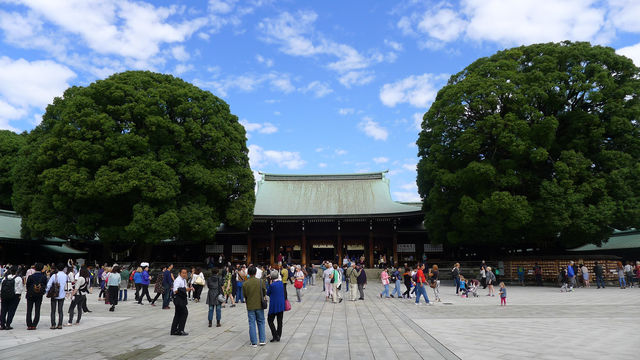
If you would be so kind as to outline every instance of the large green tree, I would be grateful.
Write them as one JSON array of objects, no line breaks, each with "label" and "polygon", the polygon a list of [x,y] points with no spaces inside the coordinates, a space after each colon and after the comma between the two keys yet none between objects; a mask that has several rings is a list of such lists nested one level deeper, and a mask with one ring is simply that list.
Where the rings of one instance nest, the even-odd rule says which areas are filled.
[{"label": "large green tree", "polygon": [[18,134],[8,130],[0,130],[0,209],[5,209],[9,210],[13,209],[11,200],[12,194],[13,179],[12,172],[14,167],[17,162],[19,152],[25,143],[25,134]]},{"label": "large green tree", "polygon": [[149,72],[131,71],[117,74],[84,87],[71,87],[47,107],[41,124],[29,133],[19,164],[15,168],[16,178],[13,201],[16,210],[23,218],[23,232],[25,236],[72,236],[92,239],[96,234],[103,241],[152,243],[170,237],[193,240],[203,240],[213,237],[220,222],[239,227],[247,227],[251,222],[255,198],[253,174],[249,166],[245,131],[225,102],[212,94],[173,76]]},{"label": "large green tree", "polygon": [[599,243],[608,238],[613,228],[623,229],[640,225],[640,70],[627,58],[616,54],[614,49],[582,43],[563,42],[531,45],[501,51],[490,57],[479,59],[451,78],[439,92],[435,101],[424,116],[418,143],[419,157],[417,183],[424,202],[426,225],[432,239],[457,245],[571,247],[589,243]]}]

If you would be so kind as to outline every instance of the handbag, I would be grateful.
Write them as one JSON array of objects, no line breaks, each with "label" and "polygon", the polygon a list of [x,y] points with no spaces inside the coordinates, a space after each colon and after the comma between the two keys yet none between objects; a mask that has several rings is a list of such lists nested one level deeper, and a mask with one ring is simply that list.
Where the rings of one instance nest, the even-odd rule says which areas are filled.
[{"label": "handbag", "polygon": [[437,286],[437,282],[435,281],[431,281],[429,285],[431,288],[435,289]]},{"label": "handbag", "polygon": [[261,292],[261,305],[262,309],[266,309],[268,308],[268,304],[266,299],[265,298],[263,283],[261,280],[259,280]]},{"label": "handbag", "polygon": [[294,287],[297,289],[301,289],[303,286],[303,281],[301,280],[295,280]]},{"label": "handbag", "polygon": [[195,285],[199,285],[204,286],[205,284],[204,278],[199,276],[197,276],[194,283]]},{"label": "handbag", "polygon": [[54,275],[54,280],[49,290],[46,295],[47,298],[55,298],[59,296],[60,285],[57,280],[57,275],[58,274]]},{"label": "handbag", "polygon": [[286,299],[285,302],[285,311],[290,311],[291,309],[291,305],[288,299]]},{"label": "handbag", "polygon": [[226,298],[223,294],[219,294],[217,297],[218,302],[222,304],[225,303],[226,299]]}]

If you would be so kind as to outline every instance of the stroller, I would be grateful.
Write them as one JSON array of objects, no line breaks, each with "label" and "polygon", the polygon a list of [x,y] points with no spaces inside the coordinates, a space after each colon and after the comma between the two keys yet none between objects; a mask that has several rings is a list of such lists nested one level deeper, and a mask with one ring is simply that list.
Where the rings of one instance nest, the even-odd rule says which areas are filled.
[{"label": "stroller", "polygon": [[569,282],[567,270],[566,268],[561,268],[559,273],[558,275],[558,279],[562,285],[561,286],[560,290],[561,292],[565,292],[572,291],[568,286],[568,282]]},{"label": "stroller", "polygon": [[469,292],[474,297],[478,297],[477,291],[480,284],[480,282],[479,281],[475,279],[472,279],[468,281],[468,292],[467,296],[469,296]]}]

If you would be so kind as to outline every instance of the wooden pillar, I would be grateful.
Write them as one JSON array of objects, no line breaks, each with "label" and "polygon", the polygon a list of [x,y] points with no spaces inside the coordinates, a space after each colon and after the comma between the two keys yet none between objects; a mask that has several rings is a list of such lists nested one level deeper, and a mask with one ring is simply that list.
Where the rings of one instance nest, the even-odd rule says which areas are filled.
[{"label": "wooden pillar", "polygon": [[368,246],[369,254],[368,258],[369,268],[373,268],[374,261],[373,256],[374,252],[373,251],[373,231],[371,230],[369,231]]},{"label": "wooden pillar", "polygon": [[309,259],[307,257],[307,246],[306,235],[303,228],[301,243],[301,259],[302,265],[305,265],[309,263]]},{"label": "wooden pillar", "polygon": [[[393,261],[394,263],[398,263],[398,266],[400,266],[400,262],[398,258],[397,247],[397,233],[395,229],[395,225],[394,224],[393,242],[392,241],[393,251]],[[394,265],[395,267],[395,264],[391,264]]]},{"label": "wooden pillar", "polygon": [[338,261],[338,265],[341,266],[342,262],[343,246],[342,241],[341,232],[339,229],[337,235]]},{"label": "wooden pillar", "polygon": [[273,231],[270,234],[270,262],[271,264],[275,264],[276,263],[275,260],[276,259],[275,254],[276,251],[275,246],[275,235]]},{"label": "wooden pillar", "polygon": [[252,239],[251,234],[247,234],[247,262],[253,264],[255,264],[255,262],[252,256]]}]

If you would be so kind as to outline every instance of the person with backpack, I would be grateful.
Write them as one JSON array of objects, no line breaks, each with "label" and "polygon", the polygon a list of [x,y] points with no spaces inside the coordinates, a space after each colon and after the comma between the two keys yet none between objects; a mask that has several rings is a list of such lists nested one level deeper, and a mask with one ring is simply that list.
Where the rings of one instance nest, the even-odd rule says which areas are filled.
[{"label": "person with backpack", "polygon": [[109,273],[106,281],[107,291],[109,299],[109,303],[111,306],[109,310],[111,312],[115,312],[115,307],[118,303],[118,298],[119,288],[121,283],[120,268],[116,263],[112,268],[110,273]]},{"label": "person with backpack", "polygon": [[[51,325],[50,329],[62,329],[63,317],[63,309],[66,292],[64,286],[67,282],[67,276],[64,271],[65,267],[65,263],[59,263],[56,265],[57,273],[52,274],[47,284],[46,292],[46,296],[51,299]],[[58,320],[56,325],[56,308],[58,315]]]},{"label": "person with backpack", "polygon": [[12,330],[11,324],[19,303],[21,299],[21,295],[23,290],[23,281],[19,273],[18,267],[14,265],[5,273],[5,277],[0,284],[0,298],[2,301],[0,305],[0,330]]},{"label": "person with backpack", "polygon": [[42,301],[47,285],[47,277],[42,271],[44,267],[42,263],[36,263],[34,267],[35,272],[27,278],[26,287],[26,291],[27,311],[26,316],[27,330],[36,330],[40,317],[40,312]]},{"label": "person with backpack", "polygon": [[78,325],[80,321],[82,316],[83,310],[82,306],[86,300],[86,294],[88,293],[89,283],[89,278],[90,276],[88,271],[86,268],[82,268],[77,279],[74,284],[74,288],[71,293],[71,303],[68,310],[69,316],[68,323],[64,326],[72,326],[74,317],[74,309],[77,308],[78,312],[78,316],[76,321],[76,325]]},{"label": "person with backpack", "polygon": [[243,294],[243,284],[247,279],[246,267],[247,266],[243,265],[240,270],[235,273],[236,289],[236,293],[235,295],[236,303],[240,302],[244,304],[245,300]]}]

